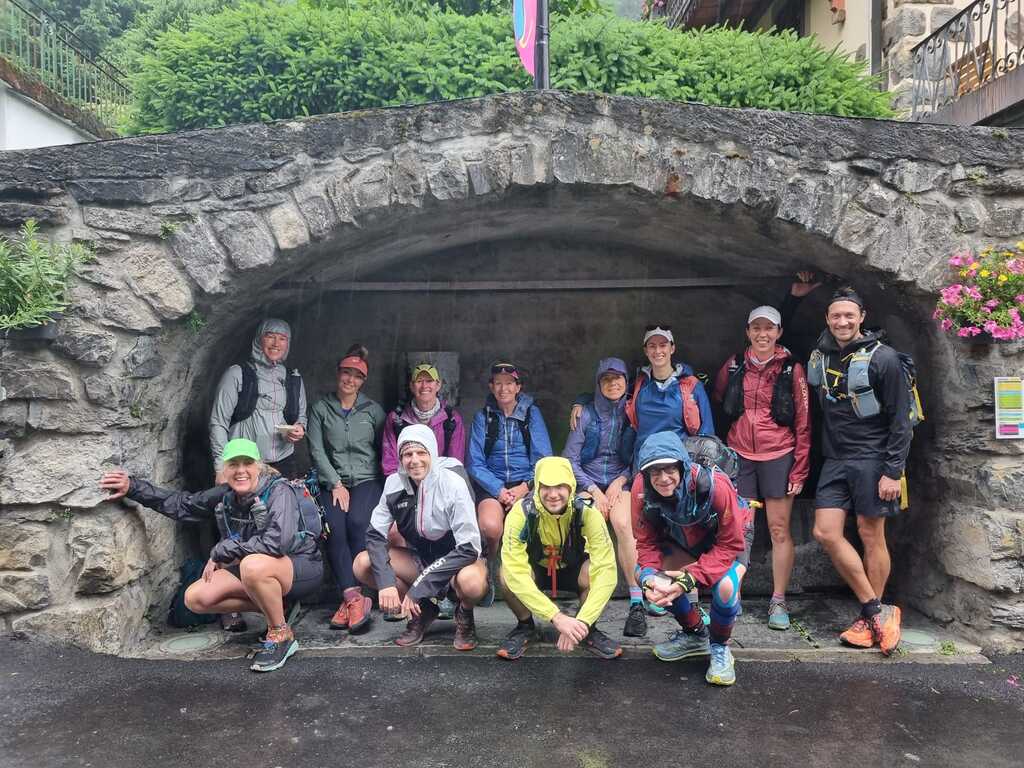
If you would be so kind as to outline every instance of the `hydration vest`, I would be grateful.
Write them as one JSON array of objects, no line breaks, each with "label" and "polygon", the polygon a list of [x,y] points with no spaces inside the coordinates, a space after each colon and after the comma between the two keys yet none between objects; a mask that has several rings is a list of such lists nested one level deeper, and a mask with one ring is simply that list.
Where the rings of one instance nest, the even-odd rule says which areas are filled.
[{"label": "hydration vest", "polygon": [[[489,457],[493,450],[499,436],[500,422],[497,411],[488,405],[485,409],[486,430],[485,434],[484,451],[485,457]],[[511,419],[517,424],[526,452],[528,461],[530,461],[531,448],[530,425],[531,410],[537,406],[532,404],[527,408],[525,420]],[[507,421],[511,417],[505,417]]]},{"label": "hydration vest", "polygon": [[[692,435],[698,434],[702,424],[699,406],[694,395],[696,388],[700,382],[695,375],[686,375],[677,379],[683,405],[683,423],[687,432]],[[642,371],[636,377],[631,395],[626,405],[626,413],[630,423],[634,430],[638,430],[637,399],[639,392],[648,379],[646,372]]]},{"label": "hydration vest", "polygon": [[[839,383],[844,376],[843,371],[832,368],[830,364],[830,354],[816,348],[809,357],[807,376],[808,384],[817,390],[821,399],[834,401],[850,399],[856,417],[863,419],[878,415],[881,411],[881,404],[876,393],[870,383],[869,366],[874,353],[883,345],[881,341],[876,341],[860,348],[841,359],[847,366],[845,387],[840,388]],[[925,419],[916,381],[916,368],[912,357],[908,354],[897,352],[903,376],[909,394],[910,411],[907,415],[912,429]]]},{"label": "hydration vest", "polygon": [[[795,404],[792,392],[792,386],[794,363],[791,357],[787,356],[779,373],[774,382],[770,410],[771,417],[779,426],[792,427],[795,422]],[[722,402],[722,408],[725,415],[734,421],[745,411],[744,376],[746,371],[745,362],[745,353],[740,352],[735,355],[728,371],[728,383]]]},{"label": "hydration vest", "polygon": [[[238,399],[230,421],[232,425],[247,419],[255,412],[259,397],[258,378],[255,364],[250,360],[240,365],[242,376],[241,388],[238,395]],[[285,383],[286,399],[283,415],[284,421],[288,424],[295,424],[299,417],[299,404],[302,379],[297,369],[286,371]]]},{"label": "hydration vest", "polygon": [[289,552],[295,551],[304,538],[323,539],[328,531],[324,523],[322,510],[311,494],[303,480],[292,481],[279,477],[272,480],[267,486],[254,500],[249,509],[243,512],[236,507],[237,498],[234,492],[229,492],[216,508],[215,517],[222,538],[239,539],[243,528],[251,522],[259,533],[265,530],[270,520],[268,507],[270,492],[280,483],[285,483],[295,496],[297,504],[299,520],[295,536],[289,548]]},{"label": "hydration vest", "polygon": [[[563,568],[573,571],[581,566],[585,558],[585,549],[583,533],[583,513],[589,502],[584,498],[576,495],[572,504],[572,518],[566,538],[562,544],[557,557]],[[522,504],[525,520],[524,525],[519,534],[520,541],[526,543],[529,562],[533,565],[539,565],[544,557],[552,557],[553,555],[544,551],[539,532],[539,516],[532,493],[523,498]]]},{"label": "hydration vest", "polygon": [[[595,405],[591,402],[583,406],[588,418],[584,433],[584,439],[579,458],[580,464],[585,464],[597,457],[600,446],[601,433],[599,416]],[[635,440],[635,432],[626,420],[619,425],[617,435],[613,435],[611,439],[618,441],[617,456],[626,465],[631,465]]]}]

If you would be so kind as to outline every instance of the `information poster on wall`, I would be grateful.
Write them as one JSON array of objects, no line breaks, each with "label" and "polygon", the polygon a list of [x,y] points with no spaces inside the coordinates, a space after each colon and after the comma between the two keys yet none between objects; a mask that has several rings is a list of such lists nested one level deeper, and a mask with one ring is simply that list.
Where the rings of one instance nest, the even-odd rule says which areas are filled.
[{"label": "information poster on wall", "polygon": [[1024,380],[1020,377],[995,377],[994,381],[995,391],[995,426],[997,439],[1024,439]]}]

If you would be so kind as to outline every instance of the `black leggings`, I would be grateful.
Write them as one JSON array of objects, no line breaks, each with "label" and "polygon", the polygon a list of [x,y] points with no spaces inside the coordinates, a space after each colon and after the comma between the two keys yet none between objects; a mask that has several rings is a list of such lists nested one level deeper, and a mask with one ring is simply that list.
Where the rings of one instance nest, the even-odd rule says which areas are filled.
[{"label": "black leggings", "polygon": [[353,561],[356,555],[365,549],[366,534],[372,511],[380,499],[383,488],[381,480],[374,479],[363,482],[349,489],[350,498],[348,511],[343,511],[334,504],[330,490],[321,490],[321,500],[331,531],[327,544],[328,555],[337,585],[342,590],[358,586],[353,570]]}]

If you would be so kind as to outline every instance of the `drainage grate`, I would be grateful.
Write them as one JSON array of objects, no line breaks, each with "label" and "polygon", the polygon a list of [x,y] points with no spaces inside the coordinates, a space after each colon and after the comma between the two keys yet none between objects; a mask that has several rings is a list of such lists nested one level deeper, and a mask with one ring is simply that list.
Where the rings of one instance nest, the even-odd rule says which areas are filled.
[{"label": "drainage grate", "polygon": [[174,637],[164,641],[158,646],[160,652],[167,655],[189,655],[213,649],[223,644],[224,639],[221,633],[202,632],[186,634]]}]

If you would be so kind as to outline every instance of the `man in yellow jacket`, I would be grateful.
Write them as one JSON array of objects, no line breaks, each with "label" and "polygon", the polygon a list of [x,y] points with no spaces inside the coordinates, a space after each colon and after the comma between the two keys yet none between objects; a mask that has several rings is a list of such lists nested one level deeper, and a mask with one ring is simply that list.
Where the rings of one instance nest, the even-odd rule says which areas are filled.
[{"label": "man in yellow jacket", "polygon": [[[505,600],[519,622],[496,652],[499,657],[511,660],[521,657],[535,630],[534,615],[551,622],[559,634],[557,646],[561,651],[571,651],[579,645],[601,658],[612,659],[622,654],[622,648],[598,629],[596,624],[614,590],[617,580],[615,556],[604,518],[588,498],[575,496],[576,482],[570,462],[563,457],[546,457],[537,462],[535,469],[535,490],[512,505],[506,519],[502,538],[501,579]],[[576,618],[563,613],[552,599],[560,586],[578,593],[581,606]],[[543,590],[550,590],[551,597],[546,596]]]}]

